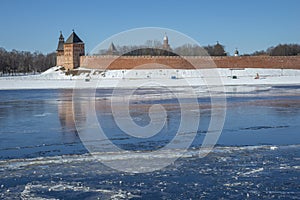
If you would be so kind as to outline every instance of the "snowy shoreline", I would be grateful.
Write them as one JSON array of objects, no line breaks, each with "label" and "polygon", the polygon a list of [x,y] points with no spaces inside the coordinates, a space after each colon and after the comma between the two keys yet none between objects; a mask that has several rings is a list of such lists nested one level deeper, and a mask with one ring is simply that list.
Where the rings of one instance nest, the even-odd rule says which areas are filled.
[{"label": "snowy shoreline", "polygon": [[[235,69],[226,69],[222,68],[207,70],[209,69],[197,70],[184,70],[164,69],[142,70],[114,70],[102,71],[79,68],[77,75],[68,74],[64,71],[60,70],[60,67],[54,67],[41,74],[37,75],[10,77],[0,77],[0,90],[34,89],[62,89],[85,88],[135,88],[143,85],[149,87],[156,87],[160,86],[171,87],[198,86],[215,85],[220,85],[229,86],[282,85],[300,85],[300,70],[288,69],[265,69],[257,68]],[[259,74],[259,78],[255,79],[256,74]]]}]

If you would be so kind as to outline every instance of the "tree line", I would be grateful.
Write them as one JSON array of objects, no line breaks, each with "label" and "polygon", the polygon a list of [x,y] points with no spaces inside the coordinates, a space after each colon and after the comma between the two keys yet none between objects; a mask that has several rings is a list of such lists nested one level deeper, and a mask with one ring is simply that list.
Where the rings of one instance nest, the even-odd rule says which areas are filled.
[{"label": "tree line", "polygon": [[[0,48],[0,75],[6,74],[11,75],[42,72],[56,65],[56,53],[43,54],[39,52],[32,53],[27,51],[16,51],[18,50],[7,51],[3,48]],[[172,52],[178,55],[183,56],[225,56],[229,55],[225,52],[225,48],[222,44],[216,43],[218,44],[201,47],[197,45],[185,44],[176,48],[172,49]],[[300,55],[300,45],[296,44],[280,44],[261,51],[257,51],[251,54],[245,54],[242,56],[262,56],[260,55],[269,56],[295,56]],[[149,48],[155,49],[158,48],[162,48],[162,43],[159,41],[152,41],[148,40],[145,45],[137,46],[117,46],[117,55],[123,55],[129,52],[139,49],[143,49],[147,48],[146,50],[140,51],[144,54],[164,55],[167,53],[163,51],[155,52]],[[100,50],[99,55],[107,54],[107,50]]]},{"label": "tree line", "polygon": [[202,47],[199,46],[195,44],[185,44],[176,48],[167,50],[171,52],[167,53],[164,51],[162,51],[163,47],[163,45],[160,41],[154,40],[147,40],[145,44],[143,45],[137,45],[127,46],[129,45],[121,46],[116,46],[117,52],[112,52],[109,50],[102,49],[95,55],[143,55],[154,55],[152,56],[159,55],[171,55],[171,56],[175,54],[182,56],[226,56],[227,54],[225,51],[225,47],[222,45],[218,43],[215,45],[210,45]]},{"label": "tree line", "polygon": [[[225,51],[225,46],[220,44],[217,41],[217,44],[204,46],[201,47],[197,45],[187,44],[177,47],[171,50],[174,53],[181,56],[227,56],[230,54]],[[268,56],[296,56],[300,55],[300,45],[296,44],[280,44],[276,46],[268,48],[268,49],[260,51],[256,51],[250,54],[244,54],[241,56],[263,56],[261,55]],[[148,40],[145,45],[135,46],[117,46],[117,52],[113,55],[121,55],[128,54],[132,51],[136,52],[138,48],[139,49],[147,49],[151,48],[156,49],[162,48],[163,44],[159,41],[154,41]],[[98,55],[105,55],[110,54],[105,50],[101,50]],[[147,50],[146,53],[151,51]]]},{"label": "tree line", "polygon": [[56,65],[56,53],[43,54],[39,52],[35,52],[33,53],[26,51],[16,51],[18,50],[7,51],[3,48],[0,48],[0,75],[6,74],[11,75],[23,74],[30,73],[38,73],[47,70],[47,69]]},{"label": "tree line", "polygon": [[266,50],[258,51],[256,51],[253,53],[245,56],[260,56],[264,55],[269,56],[296,56],[300,55],[300,45],[296,44],[280,44],[274,47],[271,47]]}]

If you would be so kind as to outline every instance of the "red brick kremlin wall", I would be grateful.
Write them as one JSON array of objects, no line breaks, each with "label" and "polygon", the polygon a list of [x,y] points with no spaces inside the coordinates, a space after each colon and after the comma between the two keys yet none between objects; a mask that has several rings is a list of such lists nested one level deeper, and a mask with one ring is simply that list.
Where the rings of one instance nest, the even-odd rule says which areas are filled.
[{"label": "red brick kremlin wall", "polygon": [[131,69],[137,67],[145,69],[150,69],[157,68],[161,69],[165,68],[184,69],[197,69],[214,67],[223,68],[267,68],[300,69],[300,56],[244,56],[232,57],[228,56],[224,57],[184,57],[148,56],[126,56],[122,57],[112,56],[80,56],[80,66],[95,69]]}]

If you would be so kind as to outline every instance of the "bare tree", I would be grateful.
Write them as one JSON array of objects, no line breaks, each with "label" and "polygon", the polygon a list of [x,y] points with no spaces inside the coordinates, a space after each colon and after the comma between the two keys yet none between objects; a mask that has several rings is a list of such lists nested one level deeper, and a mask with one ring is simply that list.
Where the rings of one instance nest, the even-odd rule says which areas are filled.
[{"label": "bare tree", "polygon": [[13,50],[9,52],[4,49],[5,48],[0,48],[0,68],[1,74],[5,74],[14,75],[18,73],[40,72],[56,65],[56,53],[51,53],[46,55],[37,52],[33,53],[26,51],[21,51]]}]

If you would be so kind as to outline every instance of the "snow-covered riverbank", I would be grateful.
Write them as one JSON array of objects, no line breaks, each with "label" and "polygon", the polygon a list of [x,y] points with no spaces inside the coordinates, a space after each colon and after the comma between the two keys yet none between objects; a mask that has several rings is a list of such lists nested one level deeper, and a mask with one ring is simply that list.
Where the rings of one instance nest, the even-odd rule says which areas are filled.
[{"label": "snow-covered riverbank", "polygon": [[[208,83],[213,84],[216,78],[220,77],[221,82],[215,84],[218,85],[222,82],[223,86],[228,86],[235,85],[239,86],[248,85],[300,85],[300,70],[284,69],[255,69],[257,68],[238,69],[188,70],[158,69],[148,70],[114,70],[100,71],[81,68],[74,73],[67,73],[64,71],[60,70],[60,67],[54,67],[41,74],[25,76],[9,77],[0,77],[0,89],[4,90],[15,89],[70,89],[76,87],[88,88],[92,87],[103,88],[110,88],[119,87],[123,88],[130,87],[135,87],[147,84],[148,87],[162,85],[171,87],[184,86],[188,85],[195,86],[204,86]],[[259,78],[255,79],[258,74]]]}]

